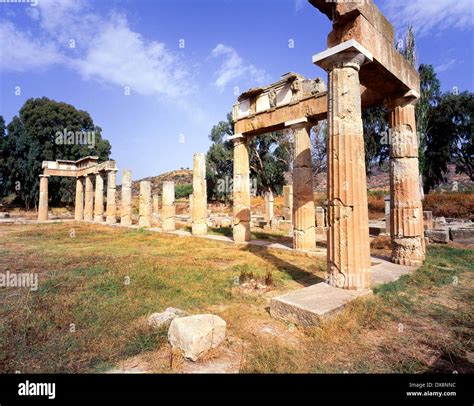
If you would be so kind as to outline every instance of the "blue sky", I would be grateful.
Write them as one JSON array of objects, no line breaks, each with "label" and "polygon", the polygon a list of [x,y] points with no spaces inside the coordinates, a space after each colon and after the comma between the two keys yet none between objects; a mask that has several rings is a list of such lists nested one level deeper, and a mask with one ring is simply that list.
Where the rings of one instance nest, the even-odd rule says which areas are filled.
[{"label": "blue sky", "polygon": [[[326,81],[326,74],[311,63],[312,55],[326,49],[326,38],[331,28],[330,20],[304,0],[32,0],[37,3],[0,3],[0,113],[9,122],[28,98],[44,96],[69,103],[90,113],[95,123],[103,129],[103,134],[112,144],[112,158],[117,160],[119,168],[131,168],[134,180],[183,167],[191,167],[193,152],[206,152],[210,144],[208,137],[211,128],[229,112],[239,92],[277,80],[284,73],[294,71],[312,78],[320,76]],[[456,86],[461,90],[474,90],[473,69],[473,0],[375,0],[377,4],[394,26],[398,37],[403,36],[408,22],[413,24],[417,34],[418,62],[435,65],[444,92]],[[18,86],[22,92],[15,95]]]}]

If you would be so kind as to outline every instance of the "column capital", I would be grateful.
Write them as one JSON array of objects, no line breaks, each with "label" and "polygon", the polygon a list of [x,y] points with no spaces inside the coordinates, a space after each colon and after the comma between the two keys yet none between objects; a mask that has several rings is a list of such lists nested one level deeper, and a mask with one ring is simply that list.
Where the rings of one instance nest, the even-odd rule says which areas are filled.
[{"label": "column capital", "polygon": [[301,117],[296,119],[288,121],[284,123],[287,128],[294,130],[302,128],[309,128],[313,126],[313,124],[309,121],[307,117]]},{"label": "column capital", "polygon": [[330,71],[337,68],[351,67],[358,71],[364,63],[373,61],[373,57],[371,53],[355,40],[349,40],[327,50],[313,56],[313,63],[321,67],[326,71]]},{"label": "column capital", "polygon": [[48,178],[52,175],[42,174],[38,176],[41,178]]}]

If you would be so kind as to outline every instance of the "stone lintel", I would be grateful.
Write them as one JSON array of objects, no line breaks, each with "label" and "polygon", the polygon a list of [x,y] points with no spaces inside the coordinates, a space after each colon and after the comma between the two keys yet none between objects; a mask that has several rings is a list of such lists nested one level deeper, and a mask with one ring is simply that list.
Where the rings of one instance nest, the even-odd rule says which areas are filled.
[{"label": "stone lintel", "polygon": [[285,127],[292,128],[296,128],[304,126],[308,126],[309,121],[307,117],[301,117],[296,119],[288,121],[284,123]]}]

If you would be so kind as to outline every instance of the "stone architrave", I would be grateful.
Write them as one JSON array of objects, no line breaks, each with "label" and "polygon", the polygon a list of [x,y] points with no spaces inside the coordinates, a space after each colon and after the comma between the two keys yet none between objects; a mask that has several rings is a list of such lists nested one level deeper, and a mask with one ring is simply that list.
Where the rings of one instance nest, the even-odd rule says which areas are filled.
[{"label": "stone architrave", "polygon": [[265,194],[265,214],[264,219],[267,223],[271,222],[274,216],[274,199],[272,191],[267,191]]},{"label": "stone architrave", "polygon": [[151,201],[151,181],[141,181],[140,184],[139,209],[139,224],[138,222],[139,227],[151,227],[152,202]]},{"label": "stone architrave", "polygon": [[341,52],[326,53],[321,59],[312,59],[319,65],[328,71],[328,177],[327,187],[328,207],[328,281],[330,285],[347,289],[364,289],[370,287],[370,251],[368,217],[367,190],[365,164],[363,130],[361,114],[361,100],[359,74],[360,67],[368,57],[359,50],[348,50]]},{"label": "stone architrave", "polygon": [[192,235],[203,235],[207,234],[207,197],[206,174],[205,154],[201,153],[194,154],[193,171],[193,197],[192,220]]},{"label": "stone architrave", "polygon": [[293,130],[294,144],[293,181],[293,248],[297,250],[308,251],[313,251],[316,247],[315,210],[313,191],[312,162],[311,157],[311,144],[310,135],[311,125],[305,117],[294,121],[286,123]]},{"label": "stone architrave", "polygon": [[175,197],[175,186],[173,181],[163,181],[162,204],[162,231],[175,231],[175,203],[174,205]]},{"label": "stone architrave", "polygon": [[76,180],[75,206],[75,221],[82,221],[84,218],[84,187],[83,178],[79,176]]},{"label": "stone architrave", "polygon": [[38,220],[43,221],[48,220],[48,181],[49,175],[40,175],[40,187],[39,192],[38,215]]},{"label": "stone architrave", "polygon": [[233,139],[234,143],[233,178],[233,238],[235,242],[245,242],[250,240],[250,219],[251,215],[250,204],[250,181],[249,154],[247,142],[244,136],[238,135]]},{"label": "stone architrave", "polygon": [[104,222],[104,181],[103,177],[101,173],[97,173],[95,176],[96,180],[95,194],[94,211],[94,222]]},{"label": "stone architrave", "polygon": [[124,169],[123,171],[122,178],[121,201],[121,225],[128,226],[132,225],[132,208],[131,204],[132,198],[132,174],[130,170]]},{"label": "stone architrave", "polygon": [[84,220],[87,221],[92,221],[93,219],[94,211],[93,213],[94,205],[94,195],[92,175],[86,175],[85,178],[85,188],[84,211]]},{"label": "stone architrave", "polygon": [[106,220],[107,224],[115,224],[117,220],[116,219],[116,170],[111,170],[108,172],[107,187],[107,192],[106,215]]},{"label": "stone architrave", "polygon": [[293,189],[292,185],[286,185],[284,186],[283,187],[283,193],[284,203],[283,212],[284,220],[288,221],[292,221],[293,201]]},{"label": "stone architrave", "polygon": [[390,184],[391,206],[391,229],[392,249],[391,260],[395,263],[410,266],[421,266],[425,257],[423,214],[419,183],[418,140],[416,132],[415,107],[413,99],[407,98],[399,98],[388,103],[389,110],[390,142]]}]

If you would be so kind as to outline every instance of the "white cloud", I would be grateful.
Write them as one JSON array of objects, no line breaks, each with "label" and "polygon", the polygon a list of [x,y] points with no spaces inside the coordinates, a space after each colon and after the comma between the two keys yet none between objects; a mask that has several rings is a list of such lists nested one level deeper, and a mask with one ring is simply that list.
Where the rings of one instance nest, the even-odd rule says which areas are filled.
[{"label": "white cloud", "polygon": [[65,58],[59,53],[54,43],[49,41],[40,41],[27,32],[19,32],[11,22],[0,22],[0,71],[17,71],[21,72],[39,68],[44,68],[51,65],[65,62]]},{"label": "white cloud", "polygon": [[452,58],[447,62],[443,64],[439,65],[435,67],[435,70],[439,73],[449,70],[458,62],[456,59]]},{"label": "white cloud", "polygon": [[268,80],[268,76],[265,71],[266,70],[256,68],[253,64],[245,64],[244,61],[233,48],[219,43],[212,51],[212,57],[222,57],[223,60],[217,72],[217,77],[214,83],[217,88],[221,90],[228,84],[238,79],[244,78],[248,81],[254,84],[262,84]]},{"label": "white cloud", "polygon": [[385,0],[383,8],[388,19],[398,30],[404,31],[408,24],[412,24],[416,33],[420,38],[434,32],[438,33],[449,28],[465,29],[472,28],[474,24],[473,15],[474,2],[470,0],[399,0],[395,1],[391,0]]}]

